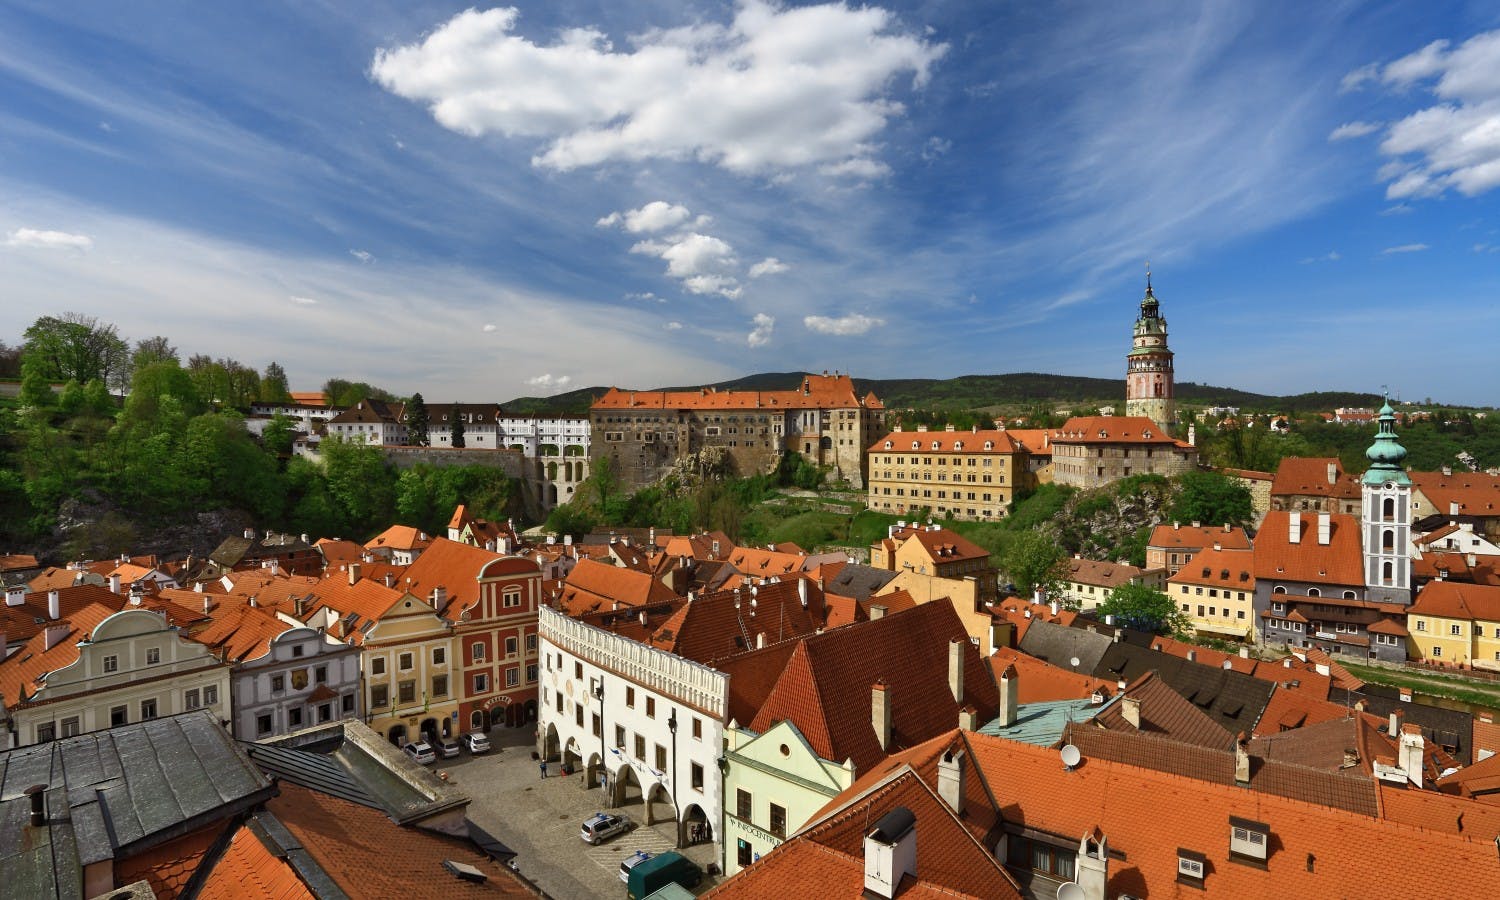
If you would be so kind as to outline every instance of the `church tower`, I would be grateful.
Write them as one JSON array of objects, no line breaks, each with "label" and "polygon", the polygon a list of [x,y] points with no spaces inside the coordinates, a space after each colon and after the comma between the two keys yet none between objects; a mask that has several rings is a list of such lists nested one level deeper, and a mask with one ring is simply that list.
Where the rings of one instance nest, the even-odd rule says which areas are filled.
[{"label": "church tower", "polygon": [[1411,481],[1401,466],[1408,452],[1399,443],[1394,429],[1395,413],[1387,400],[1380,410],[1378,430],[1373,443],[1366,453],[1370,465],[1362,480],[1362,532],[1367,600],[1408,604],[1412,601],[1409,547],[1411,523]]},{"label": "church tower", "polygon": [[1133,347],[1127,358],[1126,399],[1126,415],[1148,417],[1169,432],[1177,425],[1173,377],[1173,354],[1167,345],[1167,322],[1160,314],[1158,301],[1153,292],[1148,267],[1146,293],[1140,305],[1140,314],[1134,326]]}]

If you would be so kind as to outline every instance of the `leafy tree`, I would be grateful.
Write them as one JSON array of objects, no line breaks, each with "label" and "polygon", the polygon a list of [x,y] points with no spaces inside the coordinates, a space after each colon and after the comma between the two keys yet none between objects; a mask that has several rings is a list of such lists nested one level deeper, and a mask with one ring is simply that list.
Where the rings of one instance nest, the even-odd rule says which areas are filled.
[{"label": "leafy tree", "polygon": [[1190,619],[1179,610],[1169,596],[1144,584],[1126,583],[1115,588],[1097,610],[1097,617],[1113,616],[1116,623],[1134,629],[1164,635],[1186,633],[1190,627]]},{"label": "leafy tree", "polygon": [[430,446],[430,414],[422,396],[419,392],[413,394],[406,406],[405,423],[407,429],[409,444],[416,446]]},{"label": "leafy tree", "polygon": [[1015,585],[1018,593],[1026,595],[1038,590],[1048,594],[1055,593],[1068,576],[1067,551],[1046,533],[1034,530],[1017,533],[1006,548],[1000,562],[1000,567]]},{"label": "leafy tree", "polygon": [[153,363],[167,361],[180,362],[177,348],[171,344],[169,339],[164,336],[158,335],[152,337],[141,339],[136,342],[131,359],[132,371]]},{"label": "leafy tree", "polygon": [[465,447],[465,428],[458,404],[454,403],[450,416],[450,443],[453,448],[458,449]]},{"label": "leafy tree", "polygon": [[66,416],[76,415],[81,411],[85,401],[82,385],[76,379],[70,379],[64,386],[57,399],[57,409]]},{"label": "leafy tree", "polygon": [[113,324],[103,323],[95,317],[69,312],[60,317],[42,316],[26,329],[24,353],[28,357],[35,357],[41,368],[42,377],[51,381],[77,380],[81,385],[97,378],[112,386],[125,377],[128,366],[128,348]]},{"label": "leafy tree", "polygon": [[383,452],[378,447],[331,438],[320,444],[329,500],[344,524],[344,530],[353,533],[368,533],[389,523],[395,513],[396,476],[387,463]]},{"label": "leafy tree", "polygon": [[1171,518],[1178,522],[1198,522],[1209,524],[1246,525],[1253,519],[1252,501],[1248,489],[1236,480],[1216,472],[1189,471],[1179,477],[1180,489],[1169,511]]},{"label": "leafy tree", "polygon": [[284,369],[279,363],[273,361],[266,366],[263,376],[260,380],[258,398],[261,402],[270,403],[285,403],[291,400],[288,379]]},{"label": "leafy tree", "polygon": [[18,378],[21,373],[22,348],[9,346],[5,341],[0,341],[0,378]]},{"label": "leafy tree", "polygon": [[279,457],[287,456],[291,453],[295,440],[297,428],[295,420],[281,413],[276,413],[266,425],[262,432],[262,443],[267,450]]},{"label": "leafy tree", "polygon": [[364,399],[373,399],[388,401],[395,399],[390,392],[364,382],[352,382],[337,378],[333,378],[324,383],[323,392],[325,399],[330,406],[339,407],[349,407]]},{"label": "leafy tree", "polygon": [[549,515],[544,526],[546,531],[559,535],[571,535],[578,538],[591,532],[596,525],[596,521],[588,510],[576,502],[556,506]]},{"label": "leafy tree", "polygon": [[50,382],[44,371],[44,366],[39,357],[28,356],[23,359],[22,368],[22,382],[18,400],[22,407],[38,410],[46,410],[54,405],[55,399]]},{"label": "leafy tree", "polygon": [[114,396],[109,393],[108,389],[102,381],[95,379],[84,386],[83,410],[87,414],[98,417],[106,417],[113,416],[118,410]]}]

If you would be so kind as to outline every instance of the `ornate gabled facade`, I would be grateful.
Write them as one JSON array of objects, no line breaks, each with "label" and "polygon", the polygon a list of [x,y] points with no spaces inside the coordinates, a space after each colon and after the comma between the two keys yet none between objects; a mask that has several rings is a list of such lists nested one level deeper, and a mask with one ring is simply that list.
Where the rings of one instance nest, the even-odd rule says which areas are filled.
[{"label": "ornate gabled facade", "polygon": [[1132,351],[1127,356],[1126,398],[1126,416],[1149,418],[1164,429],[1171,430],[1177,423],[1174,390],[1173,353],[1168,347],[1167,321],[1160,315],[1159,304],[1153,292],[1148,269],[1146,291],[1140,305],[1140,314],[1134,326]]}]

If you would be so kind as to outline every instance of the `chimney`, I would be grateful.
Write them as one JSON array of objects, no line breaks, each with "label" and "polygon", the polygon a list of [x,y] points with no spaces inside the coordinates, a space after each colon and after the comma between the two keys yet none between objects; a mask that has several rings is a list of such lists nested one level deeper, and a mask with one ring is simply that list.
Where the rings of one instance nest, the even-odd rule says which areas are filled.
[{"label": "chimney", "polygon": [[957,814],[962,815],[964,810],[966,771],[963,764],[964,752],[956,747],[942,753],[938,765],[938,792],[943,801]]},{"label": "chimney", "polygon": [[1240,658],[1245,659],[1250,659],[1250,651],[1249,647],[1244,647],[1242,646],[1239,650],[1239,654]]},{"label": "chimney", "polygon": [[1337,463],[1331,462],[1327,464],[1327,481],[1330,486],[1336,484],[1338,475],[1338,468]]},{"label": "chimney", "polygon": [[109,589],[111,593],[118,594],[120,593],[122,580],[120,575],[116,573],[109,576]]},{"label": "chimney", "polygon": [[26,593],[25,585],[6,589],[6,606],[19,606],[24,604]]},{"label": "chimney", "polygon": [[967,639],[957,639],[950,641],[948,657],[948,679],[950,690],[956,704],[963,706],[964,688],[965,649],[968,644]]},{"label": "chimney", "polygon": [[872,723],[878,741],[882,750],[888,750],[891,744],[892,732],[892,715],[890,701],[885,681],[878,681],[871,687]]},{"label": "chimney", "polygon": [[248,540],[253,540],[255,536],[255,532],[253,528],[246,528],[243,533],[243,537]]},{"label": "chimney", "polygon": [[206,616],[211,612],[212,606],[212,599],[208,596],[204,596],[203,603],[203,611]]},{"label": "chimney", "polygon": [[1018,672],[1013,665],[1007,665],[1000,675],[998,683],[999,691],[998,720],[997,724],[1002,728],[1013,726],[1017,720],[1018,694]]},{"label": "chimney", "polygon": [[1342,769],[1346,769],[1358,766],[1360,758],[1357,750],[1350,748],[1345,748],[1344,753],[1343,760],[1340,767]]},{"label": "chimney", "polygon": [[802,608],[807,609],[809,604],[808,593],[808,583],[807,579],[798,579],[798,595],[800,604]]},{"label": "chimney", "polygon": [[1456,516],[1460,514],[1460,503],[1457,501],[1450,501],[1449,506],[1449,516]]},{"label": "chimney", "polygon": [[1401,733],[1405,715],[1402,710],[1396,709],[1391,712],[1389,717],[1388,734],[1392,739],[1398,738]]},{"label": "chimney", "polygon": [[51,649],[67,637],[72,628],[65,622],[55,622],[46,624],[44,634],[44,651]]},{"label": "chimney", "polygon": [[29,824],[33,827],[42,827],[47,825],[47,816],[45,810],[45,796],[48,786],[44,784],[36,784],[24,790],[30,801],[30,815]]},{"label": "chimney", "polygon": [[446,587],[441,585],[434,588],[432,592],[432,599],[435,609],[440,611],[446,606],[447,600],[447,596]]},{"label": "chimney", "polygon": [[1084,836],[1079,845],[1079,851],[1076,857],[1076,882],[1081,889],[1080,900],[1107,900],[1108,861],[1107,840],[1096,826],[1092,832]]},{"label": "chimney", "polygon": [[1399,738],[1398,765],[1406,772],[1409,782],[1420,789],[1423,785],[1423,778],[1425,755],[1425,741],[1419,726],[1413,723],[1403,726]]},{"label": "chimney", "polygon": [[361,564],[357,563],[350,563],[348,566],[348,582],[350,586],[354,585],[360,580],[362,571]]},{"label": "chimney", "polygon": [[870,621],[874,621],[883,618],[889,609],[883,604],[872,604],[869,609],[869,615]]},{"label": "chimney", "polygon": [[566,547],[571,547],[573,543],[573,538],[571,534],[565,534],[563,537],[563,545]]},{"label": "chimney", "polygon": [[1121,697],[1121,712],[1123,717],[1130,725],[1138,730],[1141,728],[1141,723],[1140,708],[1141,704],[1139,698],[1128,696]]},{"label": "chimney", "polygon": [[60,610],[60,596],[58,590],[50,590],[48,593],[48,618],[55,621],[61,617]]},{"label": "chimney", "polygon": [[1186,658],[1190,662],[1197,662],[1196,650],[1188,649]]},{"label": "chimney", "polygon": [[1294,545],[1300,543],[1301,531],[1301,513],[1294,511],[1289,513],[1288,519],[1289,525],[1288,541]]},{"label": "chimney", "polygon": [[1331,537],[1331,515],[1327,512],[1320,512],[1318,515],[1318,544],[1325,546],[1329,544]]},{"label": "chimney", "polygon": [[1248,737],[1244,732],[1240,732],[1235,738],[1235,779],[1237,784],[1242,785],[1248,784],[1250,777],[1250,755],[1248,749]]},{"label": "chimney", "polygon": [[[638,613],[638,621],[642,627],[646,627],[648,624],[648,616],[647,611],[643,610]],[[763,632],[761,637],[758,642],[758,646],[763,646]]]},{"label": "chimney", "polygon": [[874,828],[864,837],[864,895],[892,900],[905,876],[909,874],[916,878],[917,850],[914,814],[906,806],[897,806],[879,819]]}]

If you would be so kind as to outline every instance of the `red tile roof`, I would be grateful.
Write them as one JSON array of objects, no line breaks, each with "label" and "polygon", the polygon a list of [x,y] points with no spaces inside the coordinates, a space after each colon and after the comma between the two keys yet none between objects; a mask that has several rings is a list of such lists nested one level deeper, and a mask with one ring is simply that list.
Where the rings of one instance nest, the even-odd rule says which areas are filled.
[{"label": "red tile roof", "polygon": [[1500,516],[1500,476],[1481,473],[1455,471],[1450,476],[1437,472],[1414,472],[1409,473],[1414,486],[1433,504],[1435,514],[1450,515],[1451,504],[1457,503],[1459,515],[1483,517]]},{"label": "red tile roof", "polygon": [[387,549],[408,551],[425,549],[433,540],[423,532],[413,526],[393,525],[363,545],[368,550]]},{"label": "red tile roof", "polygon": [[1082,584],[1113,588],[1130,582],[1142,576],[1142,570],[1129,564],[1088,559],[1075,556],[1067,561],[1068,567],[1068,580]]},{"label": "red tile roof", "polygon": [[1107,696],[1116,692],[1115,682],[1071,671],[1035,658],[1012,648],[1000,647],[988,658],[997,681],[1000,673],[1010,666],[1015,666],[1018,702],[1023,704],[1088,698],[1098,690]]},{"label": "red tile roof", "polygon": [[[144,879],[148,882],[158,898],[177,898],[201,865],[212,846],[224,831],[224,822],[219,822],[211,826],[199,830],[115,862],[114,875],[116,882],[123,885]],[[104,896],[110,896],[112,892],[105,891]]]},{"label": "red tile roof", "polygon": [[438,614],[456,621],[458,612],[477,603],[480,593],[479,576],[481,571],[493,561],[503,558],[500,554],[439,537],[431,539],[430,544],[407,569],[399,586],[418,597],[431,603],[434,589],[441,587],[446,590],[447,604],[438,604]]},{"label": "red tile roof", "polygon": [[1410,614],[1469,620],[1480,620],[1490,622],[1500,622],[1500,587],[1476,585],[1441,580],[1428,582],[1419,591],[1414,602],[1409,609]]},{"label": "red tile roof", "polygon": [[[1328,497],[1338,499],[1358,499],[1362,495],[1358,479],[1345,472],[1338,457],[1320,458],[1284,457],[1278,466],[1271,488],[1272,496],[1305,496]],[[1333,470],[1333,479],[1329,478],[1330,466]]]},{"label": "red tile roof", "polygon": [[[1232,747],[1234,737],[1222,724],[1199,709],[1159,678],[1154,671],[1141,675],[1091,720],[1096,726],[1110,730],[1152,734],[1179,742],[1220,749]],[[1130,700],[1138,703],[1138,726],[1128,720],[1125,707]]]},{"label": "red tile roof", "polygon": [[1172,524],[1159,524],[1153,529],[1147,546],[1154,549],[1173,550],[1185,549],[1194,551],[1204,548],[1212,548],[1216,543],[1224,550],[1248,550],[1251,544],[1248,534],[1241,527],[1203,526]]},{"label": "red tile roof", "polygon": [[579,559],[563,583],[559,604],[566,614],[576,617],[599,610],[609,610],[617,603],[622,607],[636,607],[669,602],[677,596],[673,591],[650,574],[589,559]]},{"label": "red tile roof", "polygon": [[925,526],[913,524],[896,530],[885,540],[891,550],[909,540],[914,540],[926,551],[926,555],[938,566],[949,562],[980,559],[987,560],[990,554],[987,550],[956,532],[937,525]]},{"label": "red tile roof", "polygon": [[766,410],[848,408],[884,408],[872,392],[862,399],[857,395],[851,377],[847,375],[809,375],[805,375],[799,389],[766,391],[734,390],[721,391],[708,387],[687,391],[629,391],[612,387],[592,404],[591,409],[675,409]]},{"label": "red tile roof", "polygon": [[[821,589],[808,579],[790,579],[782,581],[705,595],[684,604],[652,634],[649,643],[659,649],[708,665],[769,643],[777,643],[814,634],[826,624]],[[807,607],[802,606],[799,586],[807,593]]]},{"label": "red tile roof", "polygon": [[1224,589],[1251,592],[1255,590],[1254,563],[1254,552],[1247,548],[1215,550],[1210,544],[1201,549],[1173,575],[1168,578],[1168,583],[1215,587]]},{"label": "red tile roof", "polygon": [[[11,707],[35,694],[42,687],[38,680],[44,675],[76,662],[79,658],[78,644],[108,617],[120,611],[118,604],[95,602],[76,610],[66,617],[45,623],[42,631],[34,635],[22,646],[0,662],[0,695],[6,706]],[[61,633],[49,649],[45,631],[49,627],[61,628]]]},{"label": "red tile roof", "polygon": [[[23,602],[15,606],[8,605],[0,606],[0,633],[4,634],[6,643],[15,644],[25,642],[42,631],[48,620],[48,591],[26,593]],[[100,603],[118,610],[126,600],[99,585],[85,584],[58,589],[60,616],[66,619],[91,604]]]},{"label": "red tile roof", "polygon": [[[1352,515],[1336,513],[1294,512],[1271,510],[1265,516],[1255,542],[1255,575],[1258,580],[1277,582],[1299,582],[1364,587],[1363,552],[1357,519]],[[1327,514],[1330,525],[1329,544],[1319,544],[1319,518]],[[1293,543],[1290,539],[1290,522],[1298,516],[1300,541]]]},{"label": "red tile roof", "polygon": [[39,562],[35,556],[27,554],[6,554],[0,556],[0,572],[10,572],[36,568],[40,566]]},{"label": "red tile roof", "polygon": [[301,881],[285,857],[272,853],[250,828],[241,826],[235,833],[224,853],[210,868],[197,895],[197,900],[313,900],[314,896]]},{"label": "red tile roof", "polygon": [[880,438],[868,448],[868,452],[898,451],[913,452],[968,453],[1013,453],[1024,450],[1016,441],[1011,433],[1004,430],[982,430],[975,429],[966,431],[893,431]]},{"label": "red tile roof", "polygon": [[1113,444],[1126,443],[1140,445],[1177,445],[1177,441],[1164,431],[1160,425],[1147,417],[1117,416],[1084,416],[1070,418],[1064,425],[1050,432],[1050,443],[1087,444]]},{"label": "red tile roof", "polygon": [[211,621],[206,627],[192,635],[192,639],[213,648],[229,661],[242,662],[257,659],[269,652],[269,642],[293,626],[260,608],[243,605],[222,604],[210,612]]}]

